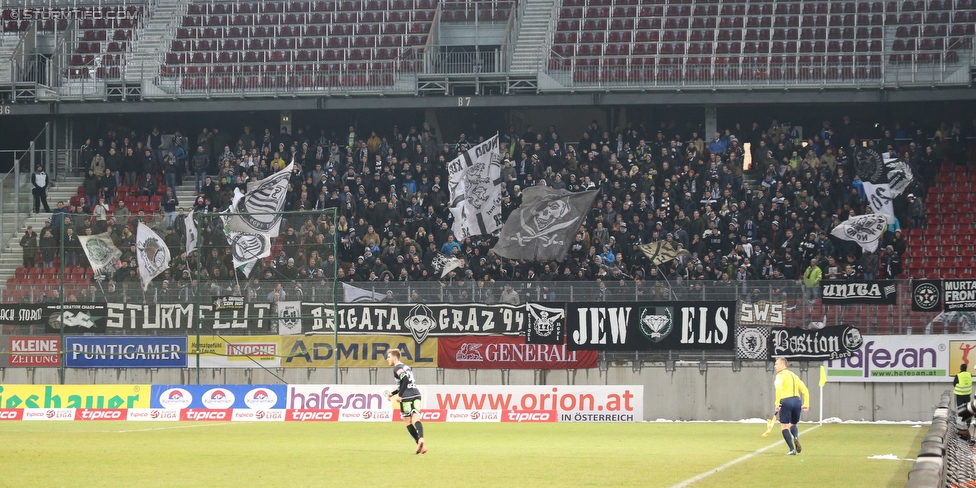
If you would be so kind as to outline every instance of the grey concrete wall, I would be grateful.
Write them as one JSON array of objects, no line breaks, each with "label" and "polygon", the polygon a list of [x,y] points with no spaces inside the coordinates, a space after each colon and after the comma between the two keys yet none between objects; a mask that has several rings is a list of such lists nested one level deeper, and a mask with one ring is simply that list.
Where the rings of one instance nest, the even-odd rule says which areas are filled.
[{"label": "grey concrete wall", "polygon": [[[734,420],[768,417],[773,413],[774,394],[772,384],[775,375],[760,364],[743,366],[739,372],[730,367],[710,365],[706,371],[700,371],[698,364],[680,364],[668,372],[663,365],[646,366],[635,372],[631,366],[580,370],[459,370],[419,368],[414,371],[420,384],[504,385],[604,385],[644,385],[644,420]],[[951,382],[941,383],[828,383],[824,388],[824,418],[837,417],[843,420],[894,421],[929,419],[943,391],[952,386]],[[279,383],[277,376],[291,384],[330,384],[334,382],[334,371],[330,368],[287,369],[200,369],[200,384],[248,384]],[[194,384],[197,380],[197,370],[163,369],[65,369],[65,382],[71,384]],[[0,384],[59,384],[57,368],[0,368]],[[340,384],[392,384],[393,380],[387,368],[340,368]],[[812,363],[808,370],[793,369],[811,389],[811,409],[803,418],[816,421],[820,415],[819,365]]]}]

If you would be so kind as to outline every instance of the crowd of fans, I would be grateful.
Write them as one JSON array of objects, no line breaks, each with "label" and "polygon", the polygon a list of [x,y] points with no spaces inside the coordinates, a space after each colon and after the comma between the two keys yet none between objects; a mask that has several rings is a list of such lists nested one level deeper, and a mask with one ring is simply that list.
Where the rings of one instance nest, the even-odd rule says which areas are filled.
[{"label": "crowd of fans", "polygon": [[[650,282],[721,282],[742,284],[762,280],[792,280],[814,290],[817,281],[894,278],[900,275],[906,246],[902,228],[925,226],[925,194],[944,158],[965,162],[967,126],[946,124],[933,128],[896,124],[892,127],[863,126],[845,115],[840,122],[826,122],[817,130],[795,128],[788,122],[737,124],[711,136],[662,122],[658,128],[636,123],[608,129],[597,122],[564,128],[572,133],[568,143],[555,127],[500,130],[503,159],[503,220],[519,206],[524,188],[539,184],[576,191],[599,188],[599,196],[563,262],[524,262],[502,259],[491,251],[495,238],[483,235],[455,243],[451,229],[446,163],[467,148],[496,133],[473,124],[457,140],[445,141],[433,126],[356,129],[340,134],[306,128],[294,131],[204,129],[195,137],[167,136],[157,127],[148,134],[107,132],[83,144],[79,158],[86,171],[84,204],[57,208],[40,235],[24,236],[25,266],[34,265],[34,246],[39,246],[43,266],[53,266],[62,224],[71,229],[64,251],[68,264],[87,265],[76,236],[107,231],[123,253],[118,269],[97,277],[89,292],[109,294],[120,290],[138,299],[194,301],[199,277],[208,296],[236,294],[256,299],[301,299],[312,286],[329,284],[332,279],[374,288],[389,282],[440,281],[446,290],[489,286],[492,298],[511,303],[526,299],[527,289],[545,290],[559,282],[589,281],[603,290]],[[299,212],[285,217],[271,259],[260,261],[248,277],[234,267],[220,221],[208,217],[201,229],[202,257],[184,248],[184,214],[192,209],[216,212],[228,207],[235,189],[291,166],[292,170],[285,210]],[[864,252],[854,243],[831,237],[830,230],[851,216],[869,212],[855,154],[862,147],[873,147],[909,161],[917,181],[893,202],[897,218],[876,253]],[[160,185],[169,186],[153,223],[173,253],[172,267],[142,297],[136,266],[133,215],[115,193],[120,184],[139,194],[156,195]],[[659,267],[652,266],[637,246],[664,239],[692,254]],[[463,265],[441,278],[436,255],[456,255]],[[173,189],[192,184],[197,196],[194,202],[179,202]],[[96,298],[83,289],[79,301]],[[337,224],[329,213],[317,212],[335,208]],[[516,282],[512,290],[500,282]],[[410,300],[435,299],[416,295]]]}]

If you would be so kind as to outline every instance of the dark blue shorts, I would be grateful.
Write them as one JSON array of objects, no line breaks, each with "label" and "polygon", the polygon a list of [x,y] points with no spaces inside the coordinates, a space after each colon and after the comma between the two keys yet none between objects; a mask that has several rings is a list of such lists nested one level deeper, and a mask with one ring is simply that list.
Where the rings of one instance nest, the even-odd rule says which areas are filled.
[{"label": "dark blue shorts", "polygon": [[796,424],[799,422],[802,409],[802,400],[798,397],[783,398],[780,403],[781,407],[779,414],[779,421],[783,424]]}]

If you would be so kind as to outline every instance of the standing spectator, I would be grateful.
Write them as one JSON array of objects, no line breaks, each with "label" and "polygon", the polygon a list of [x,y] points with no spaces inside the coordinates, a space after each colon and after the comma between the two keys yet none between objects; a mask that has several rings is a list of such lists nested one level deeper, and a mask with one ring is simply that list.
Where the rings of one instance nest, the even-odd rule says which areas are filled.
[{"label": "standing spectator", "polygon": [[813,304],[819,291],[820,282],[822,277],[822,271],[818,265],[817,259],[810,259],[810,265],[803,274],[803,282],[804,286],[803,291],[804,297],[809,304]]},{"label": "standing spectator", "polygon": [[196,177],[196,192],[199,193],[203,190],[203,184],[206,177],[210,162],[210,158],[207,154],[203,145],[199,145],[197,152],[192,159],[192,168]]},{"label": "standing spectator", "polygon": [[74,228],[70,226],[66,226],[63,245],[64,251],[63,262],[64,260],[63,266],[67,268],[69,267],[73,268],[78,266],[78,254],[83,251],[78,237],[74,232]]},{"label": "standing spectator", "polygon": [[173,224],[176,216],[176,210],[179,203],[172,187],[166,188],[166,193],[162,201],[162,205],[165,215],[166,226],[170,228]]},{"label": "standing spectator", "polygon": [[34,197],[34,212],[39,213],[42,204],[46,213],[51,212],[47,199],[47,188],[49,187],[50,181],[48,176],[40,163],[32,175],[31,180],[33,186],[32,193]]},{"label": "standing spectator", "polygon": [[154,126],[152,132],[148,135],[146,147],[151,151],[151,158],[157,165],[162,163],[162,151],[163,139],[162,134],[158,127],[159,126]]},{"label": "standing spectator", "polygon": [[163,166],[165,173],[165,183],[170,188],[178,188],[178,175],[180,172],[180,166],[175,156],[172,151],[169,151],[163,161]]},{"label": "standing spectator", "polygon": [[[39,243],[43,266],[45,268],[54,268],[54,260],[56,251],[58,247],[58,242],[50,229],[44,231]],[[50,219],[46,222],[50,223]]]},{"label": "standing spectator", "polygon": [[100,180],[100,186],[102,195],[110,207],[113,204],[117,186],[117,180],[112,170],[106,168],[105,175]]},{"label": "standing spectator", "polygon": [[35,267],[35,257],[38,250],[38,237],[32,226],[28,226],[26,231],[20,242],[20,245],[23,249],[23,267]]},{"label": "standing spectator", "polygon": [[917,198],[915,195],[910,193],[908,196],[909,204],[909,211],[912,222],[912,227],[916,229],[926,229],[926,213],[925,204],[922,200]]}]

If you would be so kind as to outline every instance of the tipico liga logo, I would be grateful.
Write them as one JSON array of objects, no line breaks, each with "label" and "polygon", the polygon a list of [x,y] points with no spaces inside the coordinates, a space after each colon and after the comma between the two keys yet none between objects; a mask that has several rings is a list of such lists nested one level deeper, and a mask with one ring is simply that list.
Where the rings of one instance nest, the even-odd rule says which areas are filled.
[{"label": "tipico liga logo", "polygon": [[273,408],[278,401],[277,396],[272,390],[265,388],[256,388],[247,392],[244,398],[244,402],[248,408],[260,410],[267,410]]},{"label": "tipico liga logo", "polygon": [[224,388],[214,388],[205,392],[202,396],[201,401],[204,406],[209,409],[230,409],[235,402],[235,395],[230,391]]},{"label": "tipico liga logo", "polygon": [[188,408],[192,401],[192,394],[187,390],[180,388],[171,388],[162,392],[159,399],[159,403],[163,408],[176,410]]}]

